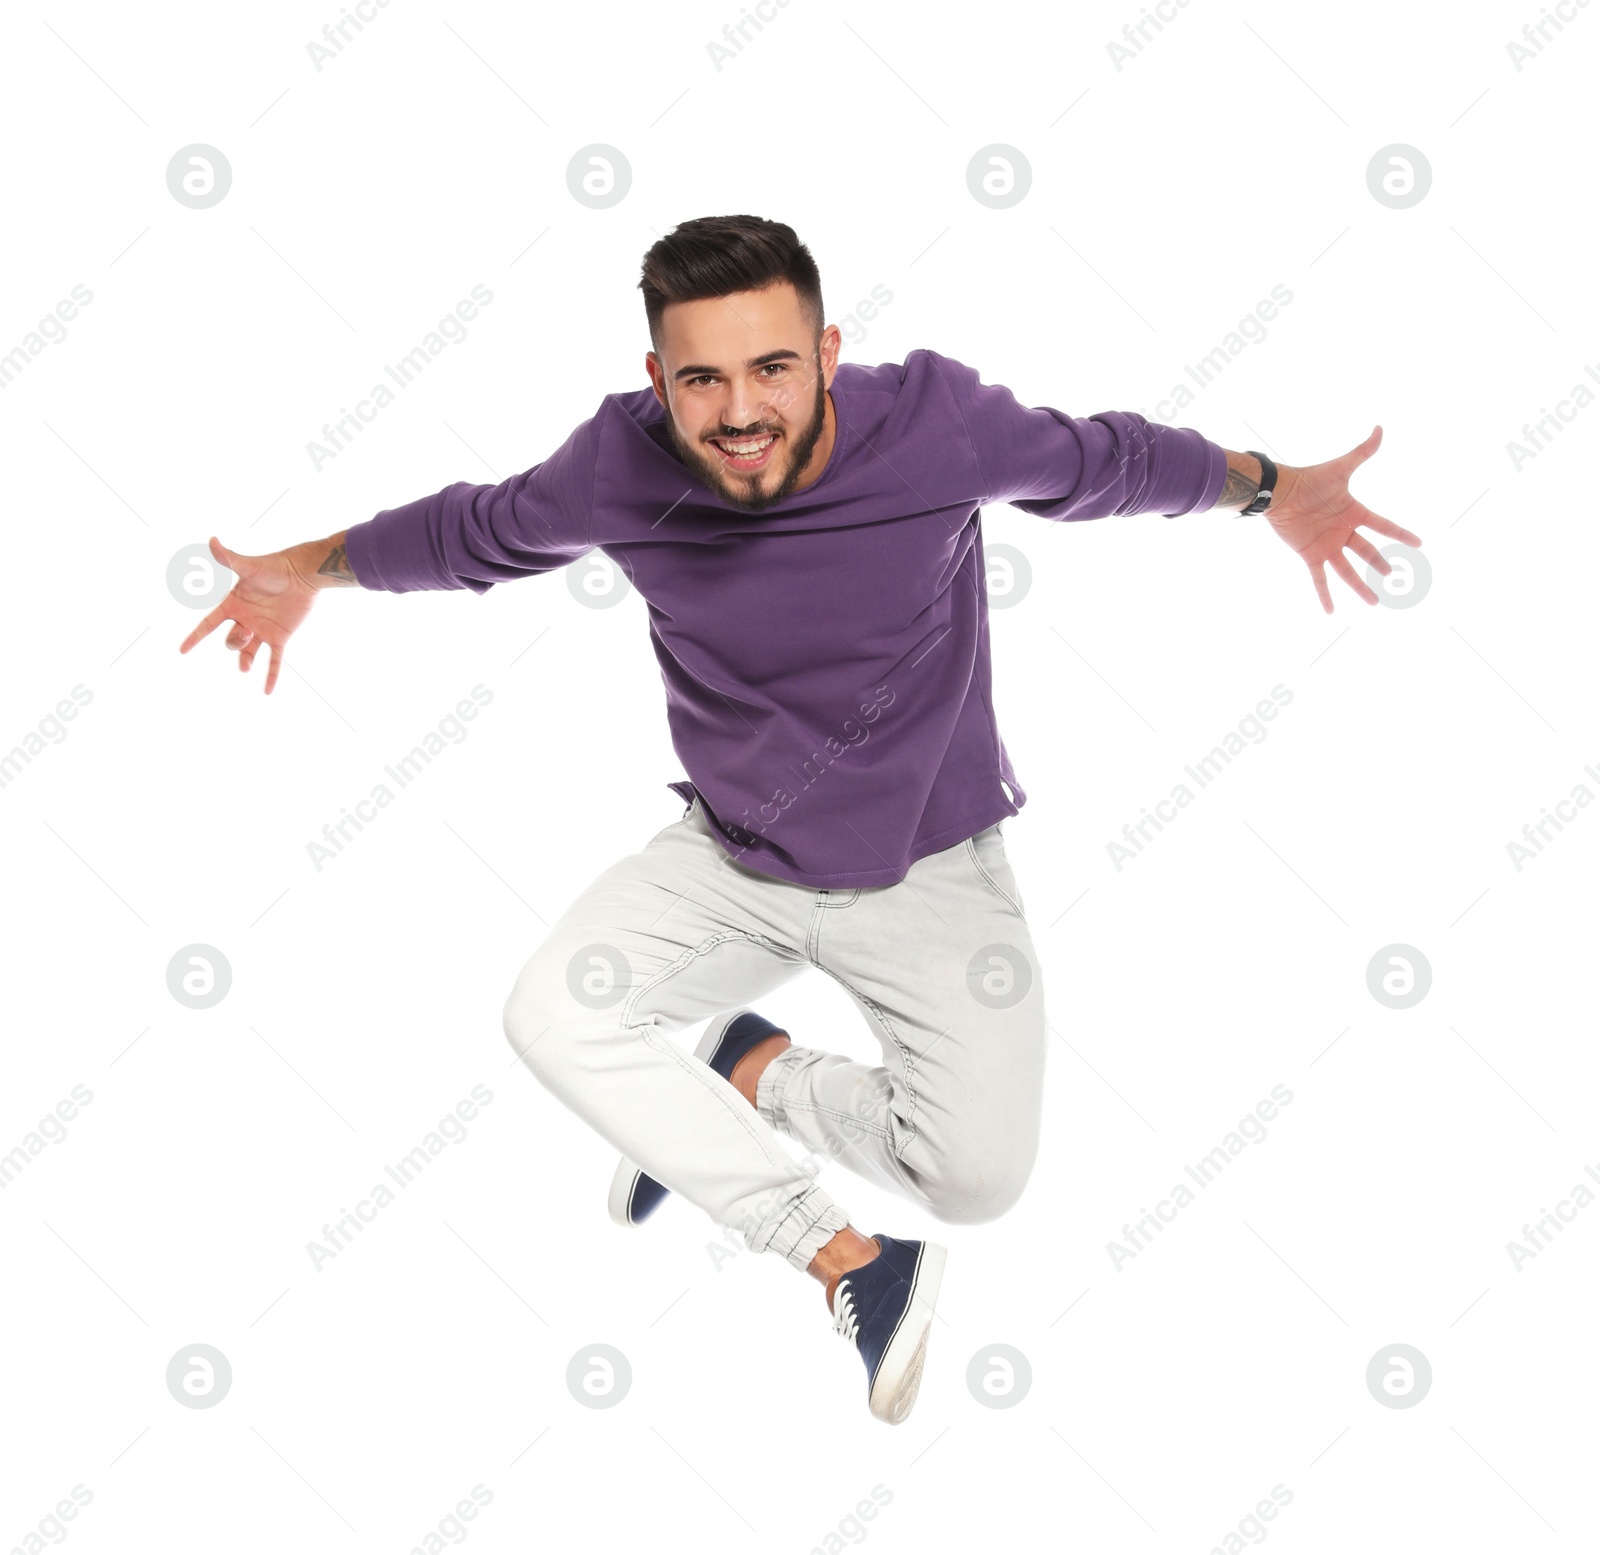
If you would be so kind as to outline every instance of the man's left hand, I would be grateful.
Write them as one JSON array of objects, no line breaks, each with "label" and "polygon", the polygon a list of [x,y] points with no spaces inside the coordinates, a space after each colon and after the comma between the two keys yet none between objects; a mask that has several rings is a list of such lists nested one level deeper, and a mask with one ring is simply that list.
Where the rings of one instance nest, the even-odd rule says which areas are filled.
[{"label": "man's left hand", "polygon": [[1367,538],[1356,532],[1359,525],[1415,548],[1423,544],[1418,536],[1369,510],[1349,492],[1348,481],[1355,469],[1378,451],[1383,429],[1378,425],[1364,442],[1338,458],[1314,466],[1280,469],[1280,481],[1264,516],[1280,537],[1306,562],[1325,613],[1334,611],[1323,564],[1329,565],[1367,604],[1378,604],[1377,597],[1344,554],[1346,547],[1383,576],[1393,571],[1390,563]]}]

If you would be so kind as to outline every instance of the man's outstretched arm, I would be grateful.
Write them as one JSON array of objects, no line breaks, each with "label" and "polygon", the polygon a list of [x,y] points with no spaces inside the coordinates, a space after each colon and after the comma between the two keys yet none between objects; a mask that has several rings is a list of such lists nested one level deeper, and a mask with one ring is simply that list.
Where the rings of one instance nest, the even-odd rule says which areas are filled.
[{"label": "man's outstretched arm", "polygon": [[[1391,564],[1366,537],[1356,532],[1360,526],[1415,548],[1422,545],[1420,537],[1368,509],[1349,492],[1349,479],[1354,470],[1376,452],[1383,436],[1380,425],[1361,444],[1337,458],[1311,467],[1278,466],[1278,479],[1268,508],[1260,515],[1306,564],[1325,613],[1334,609],[1323,566],[1329,566],[1369,605],[1379,601],[1344,553],[1346,548],[1382,576],[1392,572]],[[1262,473],[1260,461],[1249,454],[1225,450],[1228,466],[1222,491],[1213,507],[1244,508],[1257,494]]]},{"label": "man's outstretched arm", "polygon": [[542,463],[492,486],[458,482],[428,496],[382,512],[333,535],[256,557],[233,552],[211,536],[212,557],[237,575],[233,589],[184,640],[179,651],[186,653],[227,619],[235,623],[225,644],[239,654],[240,671],[248,672],[263,642],[272,650],[264,691],[271,693],[279,676],[284,645],[306,616],[318,592],[328,588],[365,588],[397,592],[464,588],[481,594],[499,582],[561,568],[595,547],[588,537],[599,422],[591,417]]},{"label": "man's outstretched arm", "polygon": [[[1077,418],[1048,406],[1023,406],[1006,386],[983,384],[972,367],[932,351],[922,353],[944,379],[973,453],[980,502],[1003,502],[1054,521],[1074,521],[1126,514],[1160,513],[1170,519],[1224,506],[1239,512],[1257,495],[1261,472],[1259,459],[1225,449],[1195,429],[1152,422],[1137,412],[1108,411]],[[1363,527],[1411,546],[1421,546],[1418,536],[1369,510],[1349,493],[1349,475],[1378,449],[1382,428],[1375,428],[1367,440],[1337,459],[1307,467],[1280,466],[1271,505],[1260,515],[1306,563],[1325,612],[1334,609],[1323,568],[1329,566],[1370,605],[1378,600],[1343,553],[1347,549],[1382,575],[1393,568],[1356,528]]]}]

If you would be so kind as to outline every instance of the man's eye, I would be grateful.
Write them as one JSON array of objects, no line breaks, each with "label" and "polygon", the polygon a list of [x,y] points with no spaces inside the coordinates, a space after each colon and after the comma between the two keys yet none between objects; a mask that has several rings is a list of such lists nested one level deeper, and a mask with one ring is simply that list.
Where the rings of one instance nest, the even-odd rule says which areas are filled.
[{"label": "man's eye", "polygon": [[[714,375],[708,374],[700,374],[687,381],[691,386],[695,386],[712,381]],[[780,374],[786,370],[786,363],[768,363],[763,365],[761,372],[772,370]]]}]

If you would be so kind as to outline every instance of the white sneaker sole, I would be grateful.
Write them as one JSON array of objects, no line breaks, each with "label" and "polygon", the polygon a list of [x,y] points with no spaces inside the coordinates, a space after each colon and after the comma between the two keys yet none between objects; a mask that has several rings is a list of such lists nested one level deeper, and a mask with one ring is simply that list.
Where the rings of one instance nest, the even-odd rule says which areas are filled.
[{"label": "white sneaker sole", "polygon": [[608,1212],[614,1223],[627,1228],[634,1228],[635,1224],[628,1215],[628,1206],[638,1179],[642,1174],[641,1170],[625,1157],[620,1159],[612,1181],[608,1196]]},{"label": "white sneaker sole", "polygon": [[874,1416],[892,1425],[904,1422],[916,1400],[921,1381],[929,1336],[948,1251],[941,1245],[925,1242],[912,1278],[912,1298],[884,1354],[869,1394],[869,1408]]},{"label": "white sneaker sole", "polygon": [[[625,1228],[636,1229],[638,1225],[628,1217],[628,1206],[642,1169],[623,1155],[619,1160],[608,1195],[608,1213],[615,1223]],[[708,1063],[728,1026],[741,1015],[751,1012],[749,1007],[740,1007],[716,1017],[709,1023],[694,1051],[695,1058]]]}]

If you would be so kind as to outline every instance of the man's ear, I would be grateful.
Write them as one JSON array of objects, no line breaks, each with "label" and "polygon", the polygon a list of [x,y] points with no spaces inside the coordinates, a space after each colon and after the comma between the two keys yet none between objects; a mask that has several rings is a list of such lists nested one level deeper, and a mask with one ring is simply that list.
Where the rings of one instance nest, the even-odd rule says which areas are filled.
[{"label": "man's ear", "polygon": [[646,353],[645,362],[646,370],[659,403],[670,411],[664,389],[665,377],[664,369],[654,350]]},{"label": "man's ear", "polygon": [[841,332],[836,325],[830,325],[823,331],[819,344],[819,352],[825,387],[830,387],[837,366],[842,340]]}]

